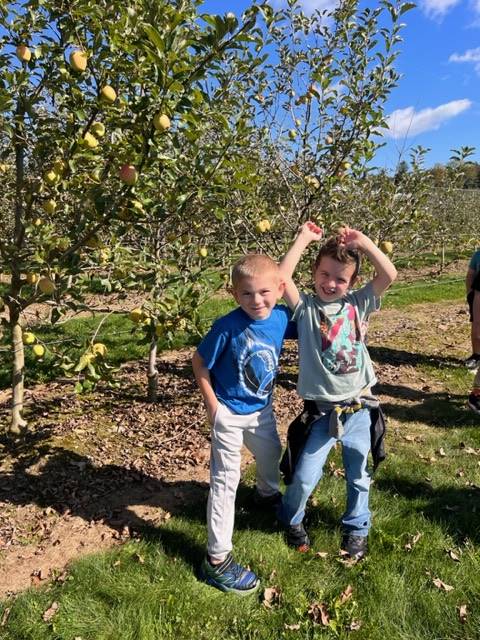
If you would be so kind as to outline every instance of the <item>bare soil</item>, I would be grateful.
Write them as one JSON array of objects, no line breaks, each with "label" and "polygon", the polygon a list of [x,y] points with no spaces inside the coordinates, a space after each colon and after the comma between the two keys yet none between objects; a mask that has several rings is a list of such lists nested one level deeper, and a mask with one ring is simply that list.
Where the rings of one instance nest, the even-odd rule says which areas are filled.
[{"label": "bare soil", "polygon": [[[22,442],[13,445],[3,438],[0,443],[0,597],[52,579],[63,580],[72,560],[84,554],[109,548],[137,535],[145,525],[157,526],[182,510],[187,502],[206,502],[208,486],[209,430],[190,366],[191,349],[163,354],[159,363],[161,396],[156,404],[145,403],[146,381],[144,362],[131,362],[120,369],[120,389],[101,388],[90,396],[76,397],[70,385],[59,382],[36,386],[27,392],[30,431]],[[397,437],[400,413],[413,407],[418,413],[418,429],[427,428],[431,417],[429,404],[447,396],[463,407],[468,389],[459,390],[456,382],[428,373],[428,368],[457,367],[469,351],[469,326],[465,306],[456,302],[414,306],[406,311],[389,310],[378,313],[370,320],[369,345],[380,382],[376,390],[389,415],[390,439]],[[281,437],[284,442],[287,427],[302,405],[295,392],[296,364],[296,345],[290,342],[285,349],[274,400]],[[0,421],[8,418],[8,397],[0,397]],[[244,465],[252,463],[251,456],[245,451]]]}]

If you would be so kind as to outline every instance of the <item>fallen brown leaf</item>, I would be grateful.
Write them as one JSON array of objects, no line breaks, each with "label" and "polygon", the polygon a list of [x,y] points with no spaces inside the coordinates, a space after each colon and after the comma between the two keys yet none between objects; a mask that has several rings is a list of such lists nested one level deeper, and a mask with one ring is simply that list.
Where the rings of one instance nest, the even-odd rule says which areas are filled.
[{"label": "fallen brown leaf", "polygon": [[5,626],[11,611],[11,608],[5,608],[4,613],[3,611],[2,619],[0,623],[0,626]]},{"label": "fallen brown leaf", "polygon": [[454,588],[454,587],[445,583],[440,579],[435,577],[432,581],[433,583],[438,589],[443,590],[446,592],[451,592]]},{"label": "fallen brown leaf", "polygon": [[324,559],[327,557],[328,557],[328,552],[324,552],[321,551],[317,552],[316,552],[314,556],[315,557],[319,558]]},{"label": "fallen brown leaf", "polygon": [[358,620],[352,620],[348,627],[348,630],[351,631],[357,631],[361,628],[362,624],[362,621]]},{"label": "fallen brown leaf", "polygon": [[59,604],[57,602],[53,602],[49,608],[45,611],[42,617],[45,622],[49,622],[56,614],[57,613],[59,608]]},{"label": "fallen brown leaf", "polygon": [[290,625],[285,623],[284,626],[285,629],[294,631],[299,630],[301,626],[299,623]]},{"label": "fallen brown leaf", "polygon": [[467,606],[466,604],[462,604],[457,607],[458,612],[459,616],[460,622],[464,624],[466,622],[467,614]]},{"label": "fallen brown leaf", "polygon": [[348,585],[342,593],[341,592],[340,599],[340,604],[344,604],[346,602],[352,597],[353,593],[353,589],[351,585]]},{"label": "fallen brown leaf", "polygon": [[452,549],[448,549],[447,552],[447,553],[452,560],[456,562],[460,562],[460,558],[459,557]]},{"label": "fallen brown leaf", "polygon": [[308,614],[314,623],[315,624],[321,624],[324,626],[328,626],[330,621],[330,617],[326,603],[321,603],[313,602],[310,606],[308,610]]},{"label": "fallen brown leaf", "polygon": [[276,605],[279,604],[280,600],[281,594],[280,590],[276,587],[269,587],[264,589],[263,600],[262,604],[267,608],[271,608]]}]

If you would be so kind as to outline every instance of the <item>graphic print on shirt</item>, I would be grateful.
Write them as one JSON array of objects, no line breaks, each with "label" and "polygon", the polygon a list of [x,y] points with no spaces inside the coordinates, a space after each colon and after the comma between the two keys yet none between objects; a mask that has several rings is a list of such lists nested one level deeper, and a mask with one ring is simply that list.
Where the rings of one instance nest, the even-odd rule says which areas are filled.
[{"label": "graphic print on shirt", "polygon": [[362,345],[362,334],[359,319],[354,306],[347,302],[341,311],[331,321],[320,309],[320,328],[322,340],[322,362],[327,369],[333,373],[340,375],[354,373],[361,369],[363,356]]},{"label": "graphic print on shirt", "polygon": [[245,343],[240,349],[238,362],[239,370],[239,378],[240,384],[246,392],[263,399],[269,397],[273,389],[278,362],[276,352],[272,345],[261,343],[248,328],[244,331],[245,339]]}]

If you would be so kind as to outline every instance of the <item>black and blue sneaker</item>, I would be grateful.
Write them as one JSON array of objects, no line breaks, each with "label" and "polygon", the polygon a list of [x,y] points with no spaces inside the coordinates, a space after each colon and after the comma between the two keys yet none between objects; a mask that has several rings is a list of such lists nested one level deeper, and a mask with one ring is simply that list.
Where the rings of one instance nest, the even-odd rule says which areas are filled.
[{"label": "black and blue sneaker", "polygon": [[202,563],[200,571],[200,578],[208,584],[222,591],[234,593],[239,596],[244,596],[256,592],[260,585],[260,581],[256,574],[240,565],[235,562],[231,554],[228,554],[225,560],[217,565],[212,565],[205,557]]}]

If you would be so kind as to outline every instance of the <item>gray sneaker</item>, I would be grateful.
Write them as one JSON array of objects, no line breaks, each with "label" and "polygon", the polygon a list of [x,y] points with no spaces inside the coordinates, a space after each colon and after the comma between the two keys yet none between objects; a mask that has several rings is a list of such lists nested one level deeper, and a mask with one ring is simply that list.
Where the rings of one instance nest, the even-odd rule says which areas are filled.
[{"label": "gray sneaker", "polygon": [[470,370],[474,370],[480,367],[480,354],[472,353],[472,355],[464,361],[464,365],[466,368]]}]

